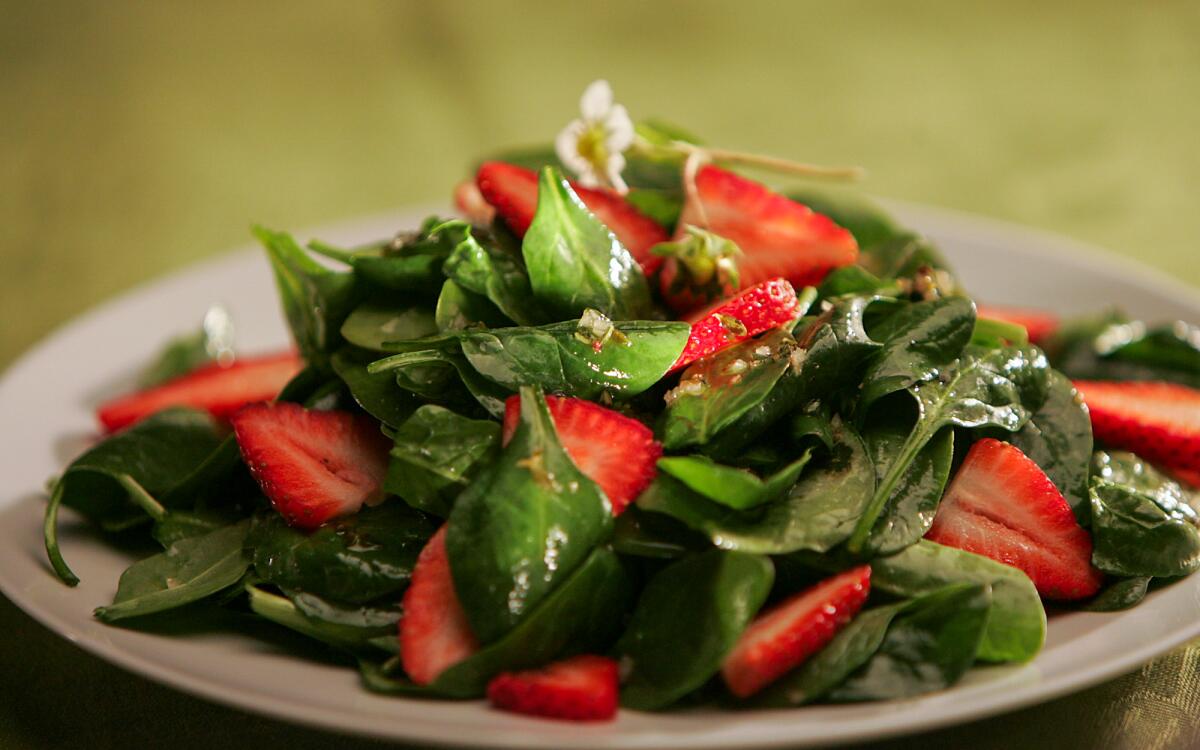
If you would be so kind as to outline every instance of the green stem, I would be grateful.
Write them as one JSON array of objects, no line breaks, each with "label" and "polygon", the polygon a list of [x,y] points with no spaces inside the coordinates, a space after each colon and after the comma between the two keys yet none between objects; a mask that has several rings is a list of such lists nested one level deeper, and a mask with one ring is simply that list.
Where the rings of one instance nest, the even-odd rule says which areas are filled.
[{"label": "green stem", "polygon": [[319,240],[311,240],[307,246],[309,250],[325,257],[342,262],[351,266],[356,255],[356,253],[332,246]]},{"label": "green stem", "polygon": [[902,475],[929,441],[936,431],[923,430],[916,427],[909,435],[876,490],[871,501],[857,525],[847,544],[847,549],[854,554],[859,554],[872,531],[887,502],[891,497]]},{"label": "green stem", "polygon": [[44,544],[47,556],[55,573],[59,579],[69,586],[75,586],[81,581],[69,567],[62,555],[57,536],[57,525],[58,513],[64,494],[65,482],[60,478],[54,487],[45,511],[43,529]]},{"label": "green stem", "polygon": [[443,352],[436,350],[426,350],[424,351],[408,352],[390,356],[370,363],[367,368],[368,374],[376,374],[405,367],[411,365],[426,364],[451,361]]},{"label": "green stem", "polygon": [[117,477],[117,481],[128,493],[129,499],[141,508],[155,521],[161,521],[166,515],[166,509],[131,476],[127,474],[122,474]]}]

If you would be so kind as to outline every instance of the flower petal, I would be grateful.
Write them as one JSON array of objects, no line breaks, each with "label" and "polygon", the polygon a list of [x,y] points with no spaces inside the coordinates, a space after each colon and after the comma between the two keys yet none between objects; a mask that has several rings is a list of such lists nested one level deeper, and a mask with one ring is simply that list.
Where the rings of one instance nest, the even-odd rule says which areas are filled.
[{"label": "flower petal", "polygon": [[603,122],[613,106],[613,94],[610,84],[605,79],[599,79],[588,85],[580,99],[580,110],[584,120],[590,122]]},{"label": "flower petal", "polygon": [[617,103],[610,111],[604,121],[604,127],[606,131],[606,145],[610,153],[617,153],[625,151],[633,144],[635,136],[634,126],[624,106]]}]

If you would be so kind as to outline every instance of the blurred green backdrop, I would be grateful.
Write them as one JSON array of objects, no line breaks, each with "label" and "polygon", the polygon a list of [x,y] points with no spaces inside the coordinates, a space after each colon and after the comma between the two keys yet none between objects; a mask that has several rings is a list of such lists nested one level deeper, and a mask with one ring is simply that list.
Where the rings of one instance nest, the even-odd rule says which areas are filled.
[{"label": "blurred green backdrop", "polygon": [[575,112],[578,94],[590,79],[606,76],[634,116],[659,115],[690,127],[712,143],[820,162],[865,164],[871,171],[865,188],[877,194],[940,204],[1057,230],[1141,259],[1200,284],[1194,248],[1200,233],[1200,96],[1200,4],[1194,2],[818,3],[748,2],[382,2],[34,3],[1,1],[0,46],[0,368],[62,321],[138,282],[247,241],[251,221],[293,228],[445,197],[475,156],[508,144],[548,141]]}]

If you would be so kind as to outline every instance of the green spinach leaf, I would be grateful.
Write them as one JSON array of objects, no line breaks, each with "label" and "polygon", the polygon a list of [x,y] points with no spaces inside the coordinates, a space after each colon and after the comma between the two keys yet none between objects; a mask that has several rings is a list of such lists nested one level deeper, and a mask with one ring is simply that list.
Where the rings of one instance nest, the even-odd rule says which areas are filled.
[{"label": "green spinach leaf", "polygon": [[528,275],[520,258],[491,243],[483,244],[475,238],[469,225],[463,225],[464,236],[443,266],[446,276],[464,289],[487,299],[507,317],[519,325],[528,326],[546,322],[546,317],[536,306]]},{"label": "green spinach leaf", "polygon": [[436,304],[434,316],[438,332],[444,334],[479,327],[487,328],[508,326],[511,322],[501,311],[485,297],[468,290],[448,278],[444,283]]},{"label": "green spinach leaf", "polygon": [[1200,533],[1195,526],[1196,514],[1191,508],[1164,493],[1142,492],[1138,488],[1094,478],[1091,489],[1093,552],[1092,562],[1099,569],[1112,575],[1170,577],[1190,574],[1200,568]]},{"label": "green spinach leaf", "polygon": [[1011,442],[1040,467],[1055,484],[1069,504],[1080,523],[1086,526],[1090,524],[1090,503],[1088,490],[1089,464],[1093,448],[1093,440],[1090,417],[1071,381],[1057,371],[1050,371],[1048,379],[1047,397],[1041,407],[1033,413],[1026,425],[1010,437]]},{"label": "green spinach leaf", "polygon": [[395,433],[392,457],[384,487],[387,492],[398,495],[415,508],[443,518],[447,517],[455,499],[473,480],[482,468],[494,462],[500,447],[500,424],[489,420],[474,420],[435,405],[426,405],[417,410]]},{"label": "green spinach leaf", "polygon": [[439,333],[433,314],[428,308],[417,306],[400,307],[368,301],[356,307],[341,325],[341,335],[347,341],[361,348],[381,352],[386,351],[385,342],[416,339]]},{"label": "green spinach leaf", "polygon": [[677,456],[660,459],[657,465],[658,469],[674,477],[694,491],[717,503],[736,510],[747,510],[776,499],[793,486],[811,459],[811,450],[807,450],[796,459],[765,479],[748,470],[719,464],[702,455]]},{"label": "green spinach leaf", "polygon": [[419,402],[412,393],[399,387],[393,374],[387,373],[371,374],[367,369],[374,356],[369,352],[346,347],[332,355],[331,363],[333,370],[346,386],[354,400],[362,409],[385,425],[395,427],[403,423],[418,407]]},{"label": "green spinach leaf", "polygon": [[1120,611],[1134,607],[1144,599],[1152,580],[1152,576],[1136,576],[1120,579],[1105,588],[1083,608],[1085,611],[1100,612]]}]

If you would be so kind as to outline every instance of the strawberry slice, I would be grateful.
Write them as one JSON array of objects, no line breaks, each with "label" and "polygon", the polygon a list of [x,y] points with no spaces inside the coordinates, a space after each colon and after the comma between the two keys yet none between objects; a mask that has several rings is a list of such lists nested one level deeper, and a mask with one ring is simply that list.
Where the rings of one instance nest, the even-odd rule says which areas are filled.
[{"label": "strawberry slice", "polygon": [[1169,471],[1175,479],[1194,490],[1200,490],[1200,470],[1180,469],[1173,469]]},{"label": "strawberry slice", "polygon": [[748,697],[800,665],[824,647],[860,610],[869,594],[871,567],[863,565],[837,575],[791,597],[757,616],[745,630],[723,663],[722,674],[727,687],[738,698]]},{"label": "strawberry slice", "polygon": [[485,199],[473,181],[462,181],[456,187],[454,193],[454,202],[459,211],[474,225],[486,226],[491,224],[496,214],[495,210]]},{"label": "strawberry slice", "polygon": [[681,239],[689,224],[705,228],[736,243],[743,253],[738,262],[742,289],[775,277],[783,277],[797,287],[817,284],[834,268],[855,263],[858,257],[858,247],[853,235],[827,217],[772,191],[762,184],[708,164],[698,171],[695,180],[696,194],[685,205],[677,226],[676,239]]},{"label": "strawberry slice", "polygon": [[402,617],[399,624],[400,658],[405,673],[418,685],[429,685],[447,668],[463,660],[478,650],[479,645],[471,630],[455,591],[445,545],[446,527],[444,524],[430,539],[419,555],[408,587],[402,599]]},{"label": "strawberry slice", "polygon": [[[652,431],[641,422],[589,401],[568,397],[546,396],[546,402],[562,445],[579,470],[598,484],[610,501],[614,517],[620,514],[654,479],[657,461],[662,455],[661,445],[654,439]],[[516,430],[520,419],[520,397],[514,394],[506,402],[503,429],[503,442],[507,444]]]},{"label": "strawberry slice", "polygon": [[314,528],[333,518],[356,513],[364,502],[372,504],[383,499],[382,485],[387,469],[390,444],[372,420],[364,416],[338,411],[311,411],[292,403],[252,404],[235,413],[231,421],[242,456],[248,468],[274,506],[292,526]]},{"label": "strawberry slice", "polygon": [[1066,501],[1053,483],[1037,465],[1013,445],[986,437],[972,446],[941,502],[927,538],[938,543],[976,553],[1017,568],[1026,573],[1044,599],[1073,600],[1090,597],[1099,590],[1104,575],[1091,565],[1092,543],[1089,533],[1079,526]]},{"label": "strawberry slice", "polygon": [[1028,308],[988,305],[977,305],[977,315],[981,318],[988,318],[1022,326],[1026,329],[1030,342],[1040,345],[1057,331],[1060,322],[1058,317],[1050,313],[1044,311]]},{"label": "strawberry slice", "polygon": [[616,715],[618,703],[618,666],[614,660],[599,656],[586,654],[549,664],[539,669],[510,673],[502,673],[491,680],[487,688],[487,696],[491,704],[501,710],[550,718],[580,721],[599,721],[612,719]]},{"label": "strawberry slice", "polygon": [[239,359],[226,367],[216,363],[206,365],[161,385],[109,401],[99,407],[97,417],[106,430],[110,432],[123,428],[168,407],[185,406],[207,411],[219,419],[226,419],[243,406],[251,403],[273,399],[304,364],[295,352]]},{"label": "strawberry slice", "polygon": [[1126,449],[1170,470],[1188,472],[1200,472],[1200,390],[1177,384],[1159,382],[1075,381],[1075,385],[1090,410],[1094,436],[1108,446]]},{"label": "strawberry slice", "polygon": [[[643,268],[656,266],[659,261],[650,251],[653,246],[668,239],[668,235],[661,225],[638,211],[620,195],[612,191],[586,188],[572,182],[571,186],[590,211],[613,232]],[[533,220],[537,208],[538,176],[533,171],[502,162],[486,162],[477,171],[476,184],[485,200],[493,206],[517,236],[523,236]]]},{"label": "strawberry slice", "polygon": [[668,372],[674,372],[700,359],[773,328],[791,323],[796,316],[798,301],[793,286],[785,279],[772,279],[745,290],[737,295],[693,316],[688,340],[683,350]]}]

